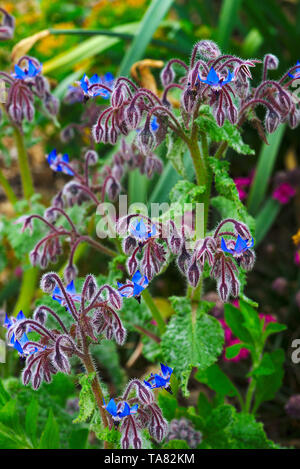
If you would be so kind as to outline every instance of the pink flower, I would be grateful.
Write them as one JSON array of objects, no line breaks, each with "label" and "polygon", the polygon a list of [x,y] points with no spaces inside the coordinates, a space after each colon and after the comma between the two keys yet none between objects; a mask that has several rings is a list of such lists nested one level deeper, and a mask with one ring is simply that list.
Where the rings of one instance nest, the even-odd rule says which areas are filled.
[{"label": "pink flower", "polygon": [[287,204],[290,200],[291,198],[295,196],[296,192],[296,190],[288,183],[282,183],[274,190],[273,195],[272,194],[273,199],[277,200],[282,204]]},{"label": "pink flower", "polygon": [[294,262],[296,265],[300,265],[300,255],[299,251],[296,251],[294,255]]},{"label": "pink flower", "polygon": [[254,176],[254,171],[251,171],[248,177],[239,177],[234,179],[235,184],[237,188],[240,200],[242,200],[246,199],[248,194],[247,193],[244,189],[251,186]]}]

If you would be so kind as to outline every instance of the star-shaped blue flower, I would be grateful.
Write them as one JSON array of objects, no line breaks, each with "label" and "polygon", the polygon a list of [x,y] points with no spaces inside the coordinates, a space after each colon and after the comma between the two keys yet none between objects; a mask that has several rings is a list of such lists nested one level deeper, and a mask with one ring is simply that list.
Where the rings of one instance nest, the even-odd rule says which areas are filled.
[{"label": "star-shaped blue flower", "polygon": [[289,76],[294,79],[299,78],[300,78],[300,63],[298,60],[296,64],[298,66],[295,70],[294,74],[288,73]]},{"label": "star-shaped blue flower", "polygon": [[32,61],[33,60],[29,60],[28,63],[28,68],[22,69],[20,66],[16,65],[14,66],[15,74],[12,74],[14,78],[23,80],[27,78],[33,78],[39,74],[40,74],[42,69],[42,64],[38,67],[36,67]]},{"label": "star-shaped blue flower", "polygon": [[139,298],[143,290],[148,286],[149,282],[146,276],[142,276],[139,270],[137,270],[133,277],[131,281],[126,284],[122,284],[118,282],[117,281],[118,286],[118,290],[121,296],[126,297],[128,298],[133,297]]},{"label": "star-shaped blue flower", "polygon": [[[27,335],[25,332],[19,340],[14,339],[16,334],[12,333],[8,346],[12,347],[18,351],[19,356],[24,357],[32,354],[37,352],[39,350],[35,347],[28,349],[27,347],[26,352],[23,348],[29,340]],[[3,326],[9,331],[12,327],[16,327],[19,321],[20,322],[27,318],[26,317],[21,310],[16,317],[11,317],[9,318],[6,313]]]},{"label": "star-shaped blue flower", "polygon": [[221,78],[212,66],[210,70],[210,71],[205,79],[201,78],[200,73],[198,76],[199,80],[204,83],[208,84],[208,85],[217,87],[221,87],[227,84],[232,81],[234,77],[233,73],[231,73],[228,69],[228,74],[226,79],[221,76]]},{"label": "star-shaped blue flower", "polygon": [[[70,296],[74,303],[75,302],[80,303],[81,301],[81,295],[77,294],[73,280],[67,285],[66,290],[67,293],[69,297]],[[67,307],[68,308],[66,300],[61,290],[57,285],[53,291],[53,295],[52,298],[63,306]]]},{"label": "star-shaped blue flower", "polygon": [[166,389],[172,395],[172,391],[170,385],[170,379],[173,372],[173,369],[161,363],[160,365],[161,367],[161,373],[153,375],[152,372],[148,381],[144,380],[145,385],[151,388],[151,389],[162,388]]},{"label": "star-shaped blue flower", "polygon": [[104,403],[103,407],[110,413],[114,420],[119,421],[126,416],[136,414],[138,409],[138,404],[136,404],[130,408],[130,407],[127,402],[124,402],[124,406],[122,411],[117,411],[117,406],[114,400],[115,399],[110,399],[109,403],[105,405],[105,401],[103,398],[103,403]]},{"label": "star-shaped blue flower", "polygon": [[114,78],[112,74],[108,72],[102,77],[98,76],[98,74],[95,74],[90,78],[85,74],[78,83],[85,95],[89,97],[93,97],[100,96],[107,100],[110,96],[110,92],[103,88],[95,87],[90,90],[88,89],[93,85],[104,85],[110,88],[114,85],[113,84]]},{"label": "star-shaped blue flower", "polygon": [[221,240],[221,249],[225,252],[229,253],[236,257],[238,257],[244,253],[244,252],[253,247],[254,243],[253,237],[251,241],[249,240],[243,240],[239,234],[238,236],[235,245],[233,249],[228,248],[224,239],[223,237]]},{"label": "star-shaped blue flower", "polygon": [[60,172],[73,176],[74,172],[68,167],[65,165],[60,163],[69,163],[69,158],[68,154],[63,154],[62,156],[58,155],[56,149],[54,149],[48,154],[50,155],[46,155],[47,162],[48,162],[50,167],[53,171]]},{"label": "star-shaped blue flower", "polygon": [[154,133],[155,132],[158,130],[159,126],[158,122],[157,121],[157,117],[155,116],[153,116],[151,120],[151,129]]},{"label": "star-shaped blue flower", "polygon": [[149,231],[144,222],[143,219],[137,220],[139,219],[136,219],[130,229],[131,234],[140,241],[144,241],[150,237],[154,237],[156,233],[156,228],[155,224],[152,225],[152,229]]}]

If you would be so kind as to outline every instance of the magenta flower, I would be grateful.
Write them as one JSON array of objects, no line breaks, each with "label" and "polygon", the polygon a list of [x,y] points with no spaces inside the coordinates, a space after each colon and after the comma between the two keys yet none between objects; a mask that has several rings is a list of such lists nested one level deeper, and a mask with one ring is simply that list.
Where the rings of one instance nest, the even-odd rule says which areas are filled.
[{"label": "magenta flower", "polygon": [[299,266],[300,264],[300,255],[299,251],[296,251],[294,255],[294,263]]},{"label": "magenta flower", "polygon": [[282,204],[287,204],[290,200],[291,198],[295,196],[296,192],[296,190],[288,183],[282,183],[274,190],[273,195],[272,194],[273,199],[277,200]]}]

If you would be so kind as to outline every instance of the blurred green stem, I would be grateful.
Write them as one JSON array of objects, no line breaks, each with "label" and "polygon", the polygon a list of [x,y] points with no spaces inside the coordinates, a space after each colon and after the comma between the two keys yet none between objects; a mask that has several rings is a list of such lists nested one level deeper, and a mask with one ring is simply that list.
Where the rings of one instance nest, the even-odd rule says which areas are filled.
[{"label": "blurred green stem", "polygon": [[162,336],[166,330],[166,326],[164,321],[159,310],[158,309],[153,300],[152,297],[147,289],[145,289],[142,294],[142,296],[145,302],[151,313],[153,318],[156,322],[158,326],[159,331]]},{"label": "blurred green stem", "polygon": [[1,169],[0,170],[0,183],[8,199],[13,206],[18,200],[11,186],[4,175]]},{"label": "blurred green stem", "polygon": [[31,302],[33,298],[35,291],[37,279],[39,271],[37,267],[31,267],[25,271],[24,270],[21,287],[17,301],[12,315],[16,315],[21,309],[26,314],[28,314],[30,310]]},{"label": "blurred green stem", "polygon": [[34,189],[33,184],[27,153],[24,140],[24,136],[20,130],[17,126],[13,126],[16,145],[17,147],[18,159],[21,178],[24,196],[28,201],[34,193]]}]

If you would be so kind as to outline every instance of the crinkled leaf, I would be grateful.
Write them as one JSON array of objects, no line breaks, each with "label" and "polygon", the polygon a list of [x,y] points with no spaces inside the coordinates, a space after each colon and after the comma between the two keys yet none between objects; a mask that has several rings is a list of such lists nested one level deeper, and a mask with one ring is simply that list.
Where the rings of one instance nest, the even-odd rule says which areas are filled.
[{"label": "crinkled leaf", "polygon": [[167,151],[166,158],[171,161],[176,171],[184,178],[186,178],[186,173],[184,165],[184,155],[187,149],[185,142],[179,137],[173,133],[172,135],[168,134],[166,135],[166,139]]},{"label": "crinkled leaf", "polygon": [[229,146],[238,153],[243,154],[249,154],[247,155],[255,154],[254,150],[249,147],[243,140],[237,126],[232,124],[228,121],[227,119],[222,127],[218,126],[212,114],[208,105],[201,105],[200,112],[198,117],[196,120],[198,127],[200,131],[204,131],[210,138],[211,142],[227,142]]},{"label": "crinkled leaf", "polygon": [[79,380],[81,386],[81,390],[79,396],[79,414],[74,421],[74,423],[82,422],[86,422],[92,415],[95,408],[95,400],[93,392],[92,393],[91,383],[94,378],[97,375],[93,372],[88,375],[82,375]]},{"label": "crinkled leaf", "polygon": [[172,317],[162,338],[162,350],[164,358],[167,364],[174,369],[174,374],[179,379],[184,395],[188,395],[187,385],[190,374],[193,367],[197,367],[202,370],[213,364],[221,353],[224,339],[224,335],[223,330],[219,322],[214,318],[206,314],[211,307],[211,303],[205,302],[201,302],[197,310],[192,312],[190,302],[187,298],[175,297],[171,297],[171,302],[176,314]]}]

